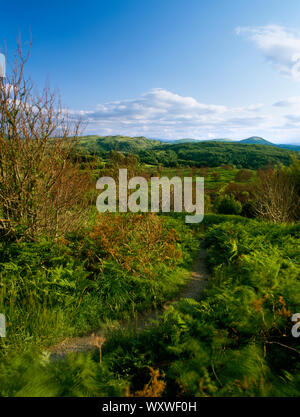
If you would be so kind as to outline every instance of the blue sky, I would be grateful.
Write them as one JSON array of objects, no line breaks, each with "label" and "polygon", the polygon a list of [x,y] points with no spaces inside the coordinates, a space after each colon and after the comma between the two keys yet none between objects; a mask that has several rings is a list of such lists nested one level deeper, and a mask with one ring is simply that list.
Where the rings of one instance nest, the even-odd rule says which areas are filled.
[{"label": "blue sky", "polygon": [[72,117],[82,117],[88,124],[84,133],[141,135],[160,138],[181,138],[185,137],[204,138],[227,137],[239,139],[257,134],[278,143],[300,142],[300,2],[296,0],[171,0],[152,0],[20,1],[1,3],[0,40],[6,40],[9,56],[14,49],[16,37],[21,34],[25,45],[31,31],[33,39],[31,58],[26,70],[40,88],[48,79],[51,86],[59,90],[65,107],[69,108]]}]

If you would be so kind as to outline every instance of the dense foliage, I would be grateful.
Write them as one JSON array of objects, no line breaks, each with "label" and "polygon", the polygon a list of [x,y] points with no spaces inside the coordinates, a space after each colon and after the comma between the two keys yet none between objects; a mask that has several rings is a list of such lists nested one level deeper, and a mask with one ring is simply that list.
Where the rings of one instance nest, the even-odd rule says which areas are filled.
[{"label": "dense foliage", "polygon": [[222,214],[234,214],[239,215],[242,211],[242,204],[229,195],[225,194],[227,195],[221,196],[215,201],[215,203],[214,207],[217,213]]}]

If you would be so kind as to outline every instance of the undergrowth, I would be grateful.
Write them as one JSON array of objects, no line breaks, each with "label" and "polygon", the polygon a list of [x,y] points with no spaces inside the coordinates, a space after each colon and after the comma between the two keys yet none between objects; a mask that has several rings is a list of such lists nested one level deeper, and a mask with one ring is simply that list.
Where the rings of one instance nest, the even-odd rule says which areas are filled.
[{"label": "undergrowth", "polygon": [[[300,387],[299,346],[298,339],[291,336],[291,315],[300,311],[299,252],[299,225],[273,225],[236,216],[207,216],[205,224],[200,227],[207,249],[208,261],[212,276],[200,302],[190,299],[184,299],[168,308],[160,320],[137,334],[134,330],[116,330],[107,335],[102,351],[102,359],[99,363],[99,353],[81,354],[72,354],[59,361],[51,361],[48,354],[32,351],[10,357],[0,365],[0,395],[75,396],[111,396],[128,395],[132,396],[163,395],[191,396],[298,396]],[[130,273],[126,287],[133,280],[140,280],[140,288],[135,281],[134,292],[138,293],[145,284],[144,272],[134,261],[134,256],[140,256],[138,243],[133,244],[132,263],[127,265],[123,247],[118,250],[120,257],[108,253],[107,249],[97,272],[90,244],[82,244],[75,236],[62,246],[78,254],[72,260],[76,266],[81,257],[80,253],[91,251],[91,256],[84,267],[86,281],[91,280],[89,273],[105,275],[107,264],[123,270],[123,279]],[[169,244],[174,245],[173,227],[177,234],[177,241],[181,241],[181,257],[174,258],[183,265],[192,261],[183,254],[195,245],[193,234],[178,219],[163,220],[169,229],[158,234],[164,241],[171,232]],[[163,281],[160,268],[157,276],[154,268],[148,282]],[[79,304],[80,294],[92,294],[93,285],[86,289],[83,284],[76,297]],[[100,237],[92,240],[96,245],[109,244]],[[174,267],[174,259],[167,259],[163,263]],[[26,264],[14,259],[19,268],[27,268]],[[17,295],[10,286],[11,298],[17,301]],[[89,302],[82,301],[80,305],[84,312]],[[54,306],[64,302],[57,295]],[[147,245],[152,246],[145,234],[141,234]],[[82,274],[79,269],[73,276],[75,282],[77,274]],[[130,230],[124,239],[131,239]],[[49,269],[52,261],[43,265]],[[97,235],[98,224],[92,233]],[[31,291],[40,292],[33,285]],[[142,253],[143,259],[147,259],[147,253]],[[65,292],[67,298],[69,289],[67,285]],[[149,304],[154,303],[151,295]],[[148,295],[149,287],[143,294]],[[162,290],[159,286],[156,295]],[[111,309],[110,314],[114,314],[115,310]]]}]

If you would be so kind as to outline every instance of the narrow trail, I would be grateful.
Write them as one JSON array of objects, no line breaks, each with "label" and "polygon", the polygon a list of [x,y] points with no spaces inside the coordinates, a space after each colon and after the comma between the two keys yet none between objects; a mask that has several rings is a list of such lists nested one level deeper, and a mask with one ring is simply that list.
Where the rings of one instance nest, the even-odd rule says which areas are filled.
[{"label": "narrow trail", "polygon": [[[183,298],[192,298],[198,301],[201,297],[201,294],[208,281],[209,275],[206,265],[206,252],[201,242],[195,261],[193,270],[187,284],[176,297],[174,300],[167,301],[161,308],[144,313],[140,313],[137,317],[118,323],[117,329],[133,329],[139,331],[151,325],[152,320],[156,320],[160,318],[164,311],[168,310],[168,307]],[[53,359],[60,358],[71,352],[85,352],[96,349],[95,346],[95,336],[98,337],[104,336],[109,330],[113,330],[114,326],[112,325],[105,325],[105,328],[96,330],[85,336],[74,338],[70,337],[53,346],[48,349]]]}]

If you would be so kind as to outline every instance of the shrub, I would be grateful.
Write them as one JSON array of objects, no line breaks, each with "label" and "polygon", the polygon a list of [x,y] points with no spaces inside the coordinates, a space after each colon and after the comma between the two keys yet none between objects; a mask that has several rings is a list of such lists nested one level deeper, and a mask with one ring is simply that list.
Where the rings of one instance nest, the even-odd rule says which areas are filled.
[{"label": "shrub", "polygon": [[215,211],[219,214],[230,214],[237,215],[241,213],[242,211],[242,206],[240,202],[235,200],[232,196],[226,195],[225,195],[218,198],[217,199],[214,206]]},{"label": "shrub", "polygon": [[258,171],[258,181],[256,185],[255,196],[255,208],[258,216],[266,220],[276,223],[281,223],[295,221],[299,220],[300,216],[300,164],[298,160],[294,159],[290,167],[287,168],[282,166],[277,167],[273,169],[269,167],[269,168]]},{"label": "shrub", "polygon": [[242,207],[242,211],[241,215],[249,218],[253,218],[257,216],[256,215],[255,205],[253,201],[249,200],[250,201],[245,202]]},{"label": "shrub", "polygon": [[86,203],[84,196],[90,184],[88,171],[81,172],[79,163],[72,162],[71,156],[76,142],[79,126],[76,122],[71,123],[61,105],[58,97],[45,88],[39,96],[34,93],[32,83],[25,78],[24,69],[26,61],[19,46],[19,56],[13,69],[4,82],[0,82],[0,230],[5,236],[9,234],[25,236],[31,239],[46,233],[51,236],[63,235],[67,231],[75,229],[82,220],[81,214],[85,211]]},{"label": "shrub", "polygon": [[242,203],[244,203],[249,199],[254,197],[254,188],[252,184],[245,183],[241,184],[232,182],[226,186],[225,190],[224,190],[227,195],[232,195],[234,198]]},{"label": "shrub", "polygon": [[246,182],[251,178],[253,174],[251,170],[246,169],[242,169],[238,171],[235,177],[235,181],[240,182]]}]

